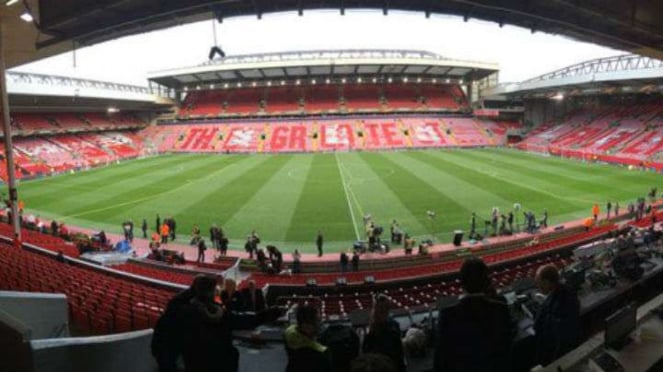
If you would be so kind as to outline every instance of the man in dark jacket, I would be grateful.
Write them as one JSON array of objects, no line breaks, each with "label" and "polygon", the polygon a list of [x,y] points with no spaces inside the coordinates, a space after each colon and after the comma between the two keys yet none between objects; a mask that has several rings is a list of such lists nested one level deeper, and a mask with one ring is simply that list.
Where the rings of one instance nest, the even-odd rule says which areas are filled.
[{"label": "man in dark jacket", "polygon": [[389,301],[387,297],[380,295],[375,299],[369,330],[364,339],[362,350],[363,353],[372,353],[385,355],[391,359],[397,367],[398,372],[406,372],[406,367],[404,362],[400,328],[399,324],[389,317]]},{"label": "man in dark jacket", "polygon": [[320,326],[320,318],[317,309],[309,305],[304,305],[297,308],[296,317],[298,323],[287,328],[284,335],[286,352],[288,357],[288,362],[286,368],[286,372],[332,372],[332,367],[331,358],[327,348],[316,341]]},{"label": "man in dark jacket", "polygon": [[323,236],[322,231],[318,231],[318,233],[316,237],[316,245],[318,252],[318,257],[321,257],[323,254],[323,243],[324,239]]},{"label": "man in dark jacket", "polygon": [[264,296],[262,290],[256,288],[256,284],[254,280],[250,280],[248,283],[248,287],[241,291],[241,295],[243,302],[243,307],[244,311],[254,312],[261,311],[265,309],[265,301]]},{"label": "man in dark jacket", "polygon": [[194,288],[197,282],[203,276],[199,275],[194,280],[191,287],[180,293],[171,299],[168,303],[165,311],[158,320],[155,326],[151,344],[151,351],[157,362],[160,372],[172,372],[177,371],[177,360],[181,355],[183,346],[182,339],[184,332],[182,318],[184,306],[189,303],[194,296]]},{"label": "man in dark jacket", "polygon": [[[232,331],[236,329],[251,329],[263,322],[275,320],[281,313],[277,307],[257,314],[245,314],[229,311],[213,301],[217,282],[215,277],[204,275],[196,277],[188,295],[179,299],[177,314],[169,329],[161,329],[159,340],[169,339],[172,345],[176,343],[183,358],[186,372],[237,372],[239,365],[239,352],[232,344]],[[179,331],[174,334],[170,333],[173,328]],[[173,369],[160,369],[164,371],[173,371]],[[153,351],[156,342],[153,337]],[[164,343],[157,341],[156,346]],[[159,334],[155,328],[155,337]],[[157,327],[163,320],[159,319]],[[163,355],[161,352],[154,355]]]},{"label": "man in dark jacket", "polygon": [[349,259],[348,255],[344,252],[343,251],[340,255],[340,258],[341,272],[346,272],[349,261]]},{"label": "man in dark jacket", "polygon": [[168,223],[170,235],[170,240],[174,241],[176,238],[176,222],[174,218],[173,217],[169,217],[171,218],[168,218]]},{"label": "man in dark jacket", "polygon": [[465,261],[460,272],[460,281],[466,293],[459,298],[458,303],[449,307],[441,309],[438,321],[438,332],[434,358],[434,372],[498,372],[510,370],[510,351],[514,332],[507,305],[491,294],[490,279],[488,275],[488,269],[484,262],[476,258],[470,258]]},{"label": "man in dark jacket", "polygon": [[537,269],[536,281],[541,292],[547,296],[536,317],[534,326],[537,344],[537,361],[544,366],[552,362],[577,346],[579,339],[579,327],[580,305],[576,292],[559,282],[560,277],[556,267],[552,265],[546,265]]}]

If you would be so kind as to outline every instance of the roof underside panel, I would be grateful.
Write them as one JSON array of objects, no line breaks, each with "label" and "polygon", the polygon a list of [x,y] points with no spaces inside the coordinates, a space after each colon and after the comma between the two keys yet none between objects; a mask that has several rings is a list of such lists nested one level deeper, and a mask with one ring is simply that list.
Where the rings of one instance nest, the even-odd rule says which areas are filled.
[{"label": "roof underside panel", "polygon": [[265,13],[284,11],[302,11],[313,9],[366,8],[387,10],[404,10],[417,11],[423,14],[440,13],[475,18],[516,25],[546,32],[561,34],[582,40],[659,57],[663,55],[663,1],[605,0],[577,0],[571,1],[531,0],[527,1],[517,0],[338,0],[331,1],[313,0],[149,0],[39,0],[41,31],[52,36],[37,43],[41,47],[68,40],[75,40],[82,44],[91,44],[123,36],[214,17],[221,19],[241,15],[255,15],[259,18]]}]

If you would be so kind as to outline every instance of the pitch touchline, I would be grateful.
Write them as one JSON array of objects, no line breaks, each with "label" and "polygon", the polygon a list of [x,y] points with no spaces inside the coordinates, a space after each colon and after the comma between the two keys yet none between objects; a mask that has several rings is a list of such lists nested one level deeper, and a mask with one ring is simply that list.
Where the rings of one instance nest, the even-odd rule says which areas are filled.
[{"label": "pitch touchline", "polygon": [[337,152],[335,155],[339,173],[341,177],[346,200],[353,224],[353,226],[356,236],[357,240],[361,239],[357,226],[357,223],[352,206],[351,205],[350,198],[348,194],[348,189],[343,172],[341,168],[340,161]]}]

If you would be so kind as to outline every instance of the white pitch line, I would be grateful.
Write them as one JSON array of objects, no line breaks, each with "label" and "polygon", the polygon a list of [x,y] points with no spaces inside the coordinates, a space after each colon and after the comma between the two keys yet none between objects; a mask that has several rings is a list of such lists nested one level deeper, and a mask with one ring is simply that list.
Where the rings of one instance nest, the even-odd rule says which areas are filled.
[{"label": "white pitch line", "polygon": [[356,235],[357,240],[361,240],[361,235],[360,237],[359,231],[357,227],[357,223],[351,203],[344,175],[340,165],[340,161],[338,157],[338,153],[335,154],[338,170],[341,176],[345,195],[348,208],[350,212],[351,218],[353,223],[353,227]]}]

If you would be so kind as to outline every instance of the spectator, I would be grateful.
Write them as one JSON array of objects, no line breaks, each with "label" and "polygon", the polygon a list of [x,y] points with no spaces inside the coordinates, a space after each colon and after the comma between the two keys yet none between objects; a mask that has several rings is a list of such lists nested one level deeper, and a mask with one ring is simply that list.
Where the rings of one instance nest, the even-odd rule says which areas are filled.
[{"label": "spectator", "polygon": [[167,221],[169,229],[170,238],[172,241],[176,240],[176,222],[174,218],[172,217],[171,217],[167,219]]},{"label": "spectator", "polygon": [[227,253],[229,241],[227,237],[224,235],[222,230],[220,230],[220,237],[221,235],[220,242],[220,254],[224,257]]},{"label": "spectator", "polygon": [[56,220],[52,220],[51,225],[51,234],[54,236],[58,236],[58,224]]},{"label": "spectator", "polygon": [[197,262],[204,262],[205,260],[205,252],[207,248],[205,243],[204,239],[199,239],[197,246],[198,250]]},{"label": "spectator", "polygon": [[349,261],[349,259],[346,253],[344,252],[343,251],[340,255],[340,258],[341,272],[346,272]]},{"label": "spectator", "polygon": [[255,246],[252,238],[250,234],[248,237],[247,235],[247,239],[244,247],[246,252],[249,253],[249,259],[253,259],[253,256],[255,252]]},{"label": "spectator", "polygon": [[375,300],[371,317],[371,321],[368,332],[365,337],[362,349],[362,353],[375,353],[390,357],[396,367],[398,372],[405,372],[406,368],[404,363],[403,352],[403,347],[401,341],[400,327],[398,323],[389,317],[389,301],[387,297],[383,295],[378,295]]},{"label": "spectator", "polygon": [[578,297],[571,289],[560,283],[559,273],[554,265],[545,265],[538,269],[536,275],[536,282],[542,293],[547,296],[536,318],[534,327],[536,335],[537,347],[537,359],[539,364],[546,365],[563,355],[577,346],[579,338],[578,334],[580,307]]},{"label": "spectator", "polygon": [[161,371],[178,371],[176,364],[179,355],[183,356],[186,372],[237,372],[239,364],[239,353],[232,343],[232,331],[238,329],[251,329],[263,322],[275,320],[281,313],[280,309],[275,308],[256,314],[238,314],[224,309],[214,302],[216,279],[210,276],[200,275],[195,278],[191,288],[178,295],[170,301],[164,313],[156,323],[152,344],[152,352],[158,362]]},{"label": "spectator", "polygon": [[598,220],[598,216],[600,212],[600,208],[598,204],[594,204],[594,205],[592,208],[592,214],[595,222],[596,221]]},{"label": "spectator", "polygon": [[352,361],[351,366],[350,372],[396,372],[398,371],[394,365],[393,361],[387,357],[383,355],[377,354],[364,354],[356,358]]},{"label": "spectator", "polygon": [[358,253],[356,252],[358,251],[354,251],[351,262],[352,262],[352,265],[353,271],[358,271],[359,269],[359,262],[360,258]]},{"label": "spectator", "polygon": [[224,287],[220,295],[223,306],[228,310],[233,311],[243,311],[243,302],[240,293],[236,291],[236,281],[230,278],[226,278],[224,281]]},{"label": "spectator", "polygon": [[254,280],[250,280],[248,283],[248,287],[242,290],[241,296],[243,300],[242,305],[244,311],[256,312],[260,311],[265,310],[265,303],[264,296],[262,290],[256,288],[256,284]]},{"label": "spectator", "polygon": [[169,235],[170,233],[170,229],[167,223],[167,221],[165,221],[161,226],[161,231],[160,229],[161,235],[161,243],[163,244],[167,244]]},{"label": "spectator", "polygon": [[297,308],[296,315],[297,324],[289,326],[285,331],[285,347],[288,358],[286,372],[332,372],[332,367],[331,358],[326,347],[316,341],[320,326],[320,318],[317,309],[309,305],[304,305]]},{"label": "spectator", "polygon": [[193,282],[189,288],[172,298],[168,303],[164,312],[158,320],[155,326],[151,344],[151,351],[157,362],[160,372],[174,372],[178,370],[177,365],[177,360],[181,355],[183,347],[183,343],[182,338],[185,332],[183,328],[183,308],[194,298],[194,289],[197,282],[204,276],[200,275],[194,278]]},{"label": "spectator", "polygon": [[190,242],[190,245],[196,246],[201,238],[200,229],[198,225],[196,224],[194,224],[192,228],[191,235],[192,238]]},{"label": "spectator", "polygon": [[216,224],[214,224],[210,227],[209,232],[210,236],[210,240],[214,249],[220,250],[220,234],[219,229]]},{"label": "spectator", "polygon": [[509,310],[505,302],[499,300],[490,294],[492,290],[486,264],[481,259],[471,258],[464,262],[460,271],[461,284],[465,292],[459,299],[458,303],[449,307],[441,309],[438,322],[438,332],[434,358],[434,372],[440,372],[470,371],[497,372],[510,371],[510,353],[513,333]]},{"label": "spectator", "polygon": [[300,273],[301,271],[301,255],[297,249],[296,248],[292,255],[293,257],[293,263],[292,272],[296,274]]}]

